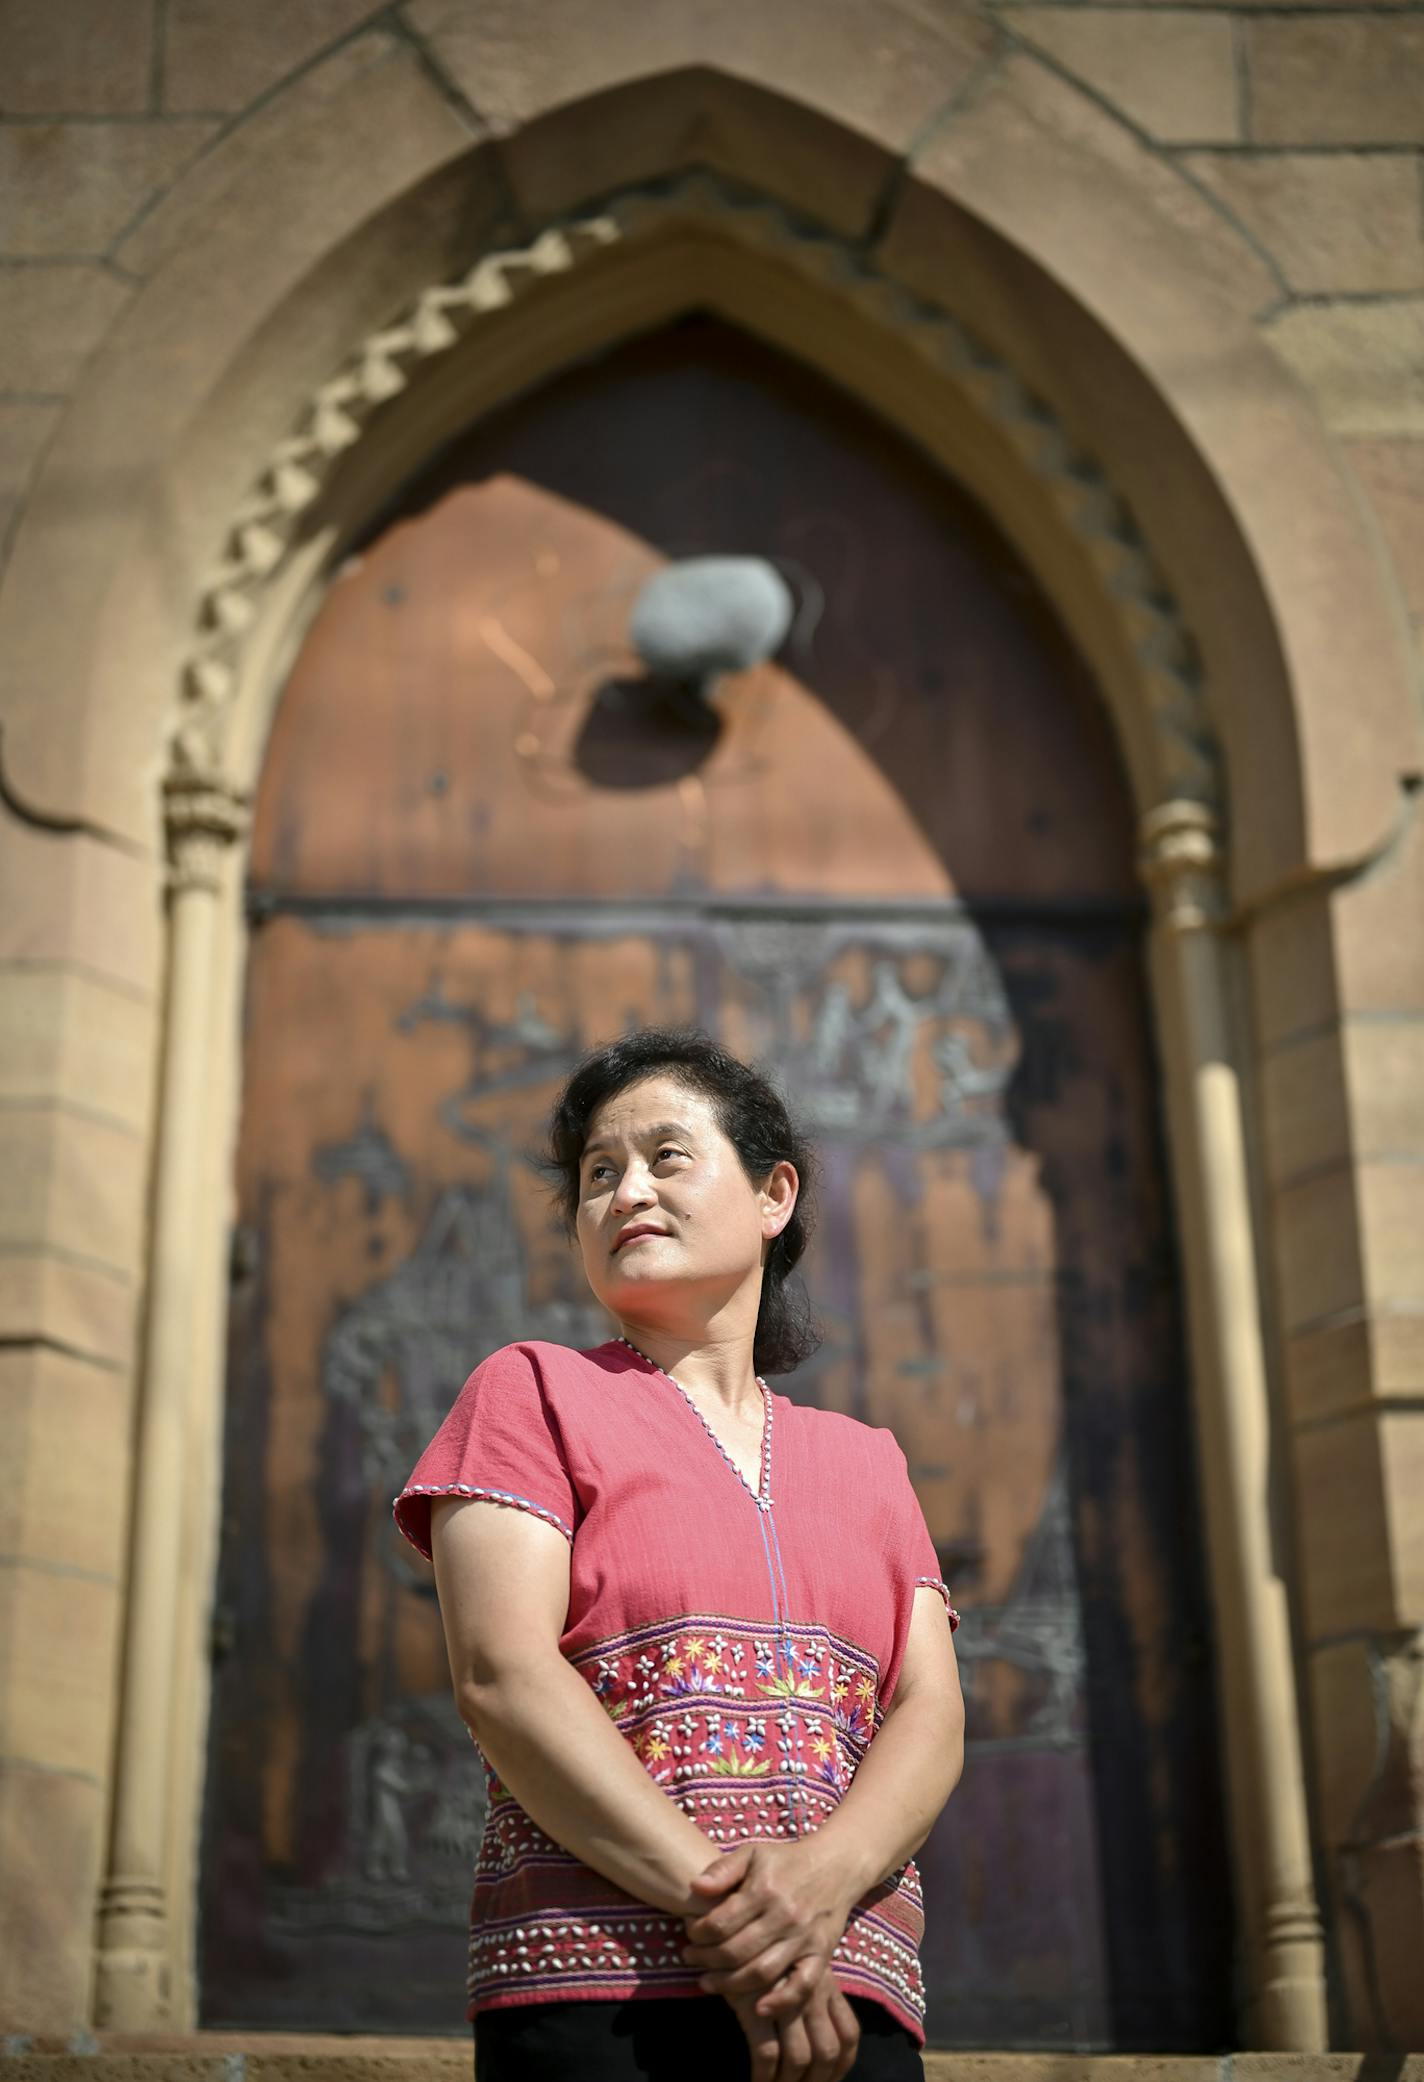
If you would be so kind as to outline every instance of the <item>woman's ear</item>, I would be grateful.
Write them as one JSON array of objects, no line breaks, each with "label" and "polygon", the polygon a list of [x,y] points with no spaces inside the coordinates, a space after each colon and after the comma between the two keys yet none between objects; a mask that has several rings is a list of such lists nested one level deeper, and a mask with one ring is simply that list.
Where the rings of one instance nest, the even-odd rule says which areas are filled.
[{"label": "woman's ear", "polygon": [[794,1166],[783,1158],[780,1164],[772,1164],[762,1188],[762,1236],[778,1237],[795,1212],[795,1196],[803,1189]]}]

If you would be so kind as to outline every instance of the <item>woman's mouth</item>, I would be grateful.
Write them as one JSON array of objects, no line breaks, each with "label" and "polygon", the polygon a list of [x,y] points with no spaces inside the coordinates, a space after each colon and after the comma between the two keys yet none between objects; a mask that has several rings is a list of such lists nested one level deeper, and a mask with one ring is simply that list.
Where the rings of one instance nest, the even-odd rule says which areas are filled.
[{"label": "woman's mouth", "polygon": [[620,1254],[628,1248],[640,1241],[653,1239],[668,1233],[651,1229],[640,1229],[626,1235],[616,1242],[614,1248],[615,1254]]}]

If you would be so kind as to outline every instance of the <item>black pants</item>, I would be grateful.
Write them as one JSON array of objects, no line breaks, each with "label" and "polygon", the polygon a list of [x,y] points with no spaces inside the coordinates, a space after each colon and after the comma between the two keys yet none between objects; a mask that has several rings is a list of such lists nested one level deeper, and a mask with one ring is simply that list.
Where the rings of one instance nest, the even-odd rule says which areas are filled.
[{"label": "black pants", "polygon": [[[742,2027],[730,2005],[718,1994],[617,2000],[553,2000],[481,2011],[473,2021],[476,2082],[744,2082],[750,2073],[749,2051]],[[880,2002],[852,1994],[848,1999],[862,2029],[859,2050],[845,2082],[924,2082],[923,2060],[912,2036]]]}]

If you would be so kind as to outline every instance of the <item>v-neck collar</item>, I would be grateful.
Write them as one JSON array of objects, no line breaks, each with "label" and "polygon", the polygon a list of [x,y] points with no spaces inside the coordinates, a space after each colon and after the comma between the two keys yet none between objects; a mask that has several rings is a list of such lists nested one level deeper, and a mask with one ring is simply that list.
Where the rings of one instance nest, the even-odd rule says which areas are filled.
[{"label": "v-neck collar", "polygon": [[697,1419],[710,1441],[756,1507],[763,1512],[769,1512],[773,1506],[772,1482],[773,1393],[759,1375],[757,1381],[763,1397],[763,1421],[759,1488],[754,1490],[741,1468],[729,1453],[690,1394],[676,1379],[620,1334],[608,1342],[626,1349],[675,1389]]}]

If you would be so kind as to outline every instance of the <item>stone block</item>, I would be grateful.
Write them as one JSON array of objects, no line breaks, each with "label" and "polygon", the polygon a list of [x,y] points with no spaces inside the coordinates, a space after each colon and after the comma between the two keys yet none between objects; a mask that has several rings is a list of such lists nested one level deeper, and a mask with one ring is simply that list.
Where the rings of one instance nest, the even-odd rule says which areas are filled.
[{"label": "stone block", "polygon": [[30,827],[0,813],[0,884],[7,896],[0,914],[0,971],[14,972],[23,965],[60,964],[90,971],[99,983],[152,1004],[161,973],[163,918],[159,863],[84,835],[64,836]]},{"label": "stone block", "polygon": [[1386,850],[1375,871],[1343,885],[1331,900],[1331,927],[1339,1007],[1347,1014],[1424,1014],[1424,798],[1415,795],[1407,811],[1401,809],[1399,837]]},{"label": "stone block", "polygon": [[1327,1644],[1312,1651],[1307,1658],[1307,1685],[1316,1767],[1316,1788],[1320,1833],[1328,1849],[1351,1837],[1363,1800],[1375,1777],[1382,1738],[1369,1646],[1362,1640]]},{"label": "stone block", "polygon": [[0,1755],[57,1772],[77,1773],[98,1782],[109,1769],[122,1612],[116,1583],[28,1563],[11,1563],[0,1569],[0,1632]]},{"label": "stone block", "polygon": [[0,1433],[6,1444],[0,1471],[0,1562],[25,1561],[73,1569],[117,1581],[123,1568],[131,1413],[128,1377],[123,1371],[42,1347],[0,1349]]},{"label": "stone block", "polygon": [[[1411,1802],[1407,1825],[1389,1837],[1374,1840],[1352,1863],[1351,1910],[1368,1923],[1370,1937],[1369,1978],[1359,1990],[1358,2013],[1378,2017],[1381,2040],[1388,2046],[1418,2046],[1424,2038],[1424,1996],[1419,1967],[1424,1954],[1424,1838],[1419,1827],[1419,1809]],[[1396,2054],[1390,2063],[1404,2071],[1424,2069],[1424,2055],[1415,2054],[1400,2061]],[[1417,1785],[1420,1767],[1417,1761],[1413,1770]]]},{"label": "stone block", "polygon": [[152,69],[153,0],[68,0],[59,8],[49,0],[8,0],[0,13],[0,104],[6,114],[118,115],[142,113],[148,108]]},{"label": "stone block", "polygon": [[1250,998],[1257,1048],[1263,1058],[1284,1047],[1304,1041],[1313,1034],[1333,1030],[1340,1015],[1329,902],[1324,894],[1312,894],[1269,908],[1251,922],[1248,941]]},{"label": "stone block", "polygon": [[158,1026],[156,1006],[141,993],[121,988],[87,971],[57,966],[17,965],[5,972],[5,989],[0,1004],[0,1099],[19,1101],[44,1099],[62,1101],[76,1110],[102,1115],[143,1135],[149,1131],[157,1070]]},{"label": "stone block", "polygon": [[7,199],[0,221],[0,251],[9,258],[102,256],[140,211],[202,150],[218,128],[213,122],[188,120],[119,123],[76,121],[0,126],[0,187]]},{"label": "stone block", "polygon": [[163,58],[164,106],[169,111],[231,112],[242,109],[294,71],[310,63],[327,46],[346,36],[373,12],[366,0],[248,0],[236,10],[225,0],[169,0],[165,10]]},{"label": "stone block", "polygon": [[1424,617],[1424,439],[1416,440],[1351,441],[1345,444],[1345,453],[1381,529],[1408,610],[1417,617]]},{"label": "stone block", "polygon": [[0,401],[0,545],[4,542],[21,507],[33,470],[57,423],[62,408],[56,403],[18,401]]},{"label": "stone block", "polygon": [[1242,25],[1255,142],[1270,145],[1339,145],[1351,147],[1424,143],[1424,18],[1406,13],[1360,12],[1311,16],[1292,14],[1255,18]]},{"label": "stone block", "polygon": [[1196,152],[1180,155],[1179,162],[1219,198],[1232,215],[1273,258],[1289,288],[1301,294],[1408,292],[1424,290],[1424,221],[1417,164],[1399,153],[1283,152],[1254,157],[1238,153]]},{"label": "stone block", "polygon": [[[101,1870],[102,1795],[93,1782],[0,1759],[0,1902],[0,2028],[8,2033],[75,2032],[87,2024],[94,1903]],[[9,2065],[1,2049],[0,2064]]]},{"label": "stone block", "polygon": [[1280,1186],[1311,1172],[1345,1161],[1410,1156],[1424,1159],[1424,1026],[1412,1019],[1382,1019],[1349,1021],[1343,1030],[1316,1033],[1268,1053],[1261,1064],[1260,1082],[1267,1174]]},{"label": "stone block", "polygon": [[[511,140],[506,158],[516,193],[528,214],[539,217],[592,194],[690,163],[708,164],[776,194],[843,230],[864,228],[893,164],[927,122],[958,93],[993,47],[993,30],[966,8],[927,9],[889,0],[869,16],[857,0],[832,0],[807,15],[790,15],[744,0],[713,9],[608,7],[602,0],[572,0],[560,9],[557,35],[538,13],[509,0],[469,9],[445,0],[413,0],[405,17],[496,136]],[[797,81],[797,101],[784,100],[774,89],[781,79]]]},{"label": "stone block", "polygon": [[1327,1029],[1268,1052],[1261,1063],[1258,1084],[1266,1175],[1277,1185],[1348,1158],[1352,1148],[1350,1113],[1347,1098],[1343,1035]]},{"label": "stone block", "polygon": [[254,215],[258,202],[243,184],[271,177],[285,165],[312,166],[311,144],[302,134],[304,125],[351,122],[350,113],[341,105],[372,73],[388,67],[399,49],[387,35],[371,34],[350,41],[274,93],[227,130],[220,143],[193,162],[120,241],[114,253],[126,271],[147,276],[205,220],[228,211]]},{"label": "stone block", "polygon": [[1391,1400],[1417,1401],[1424,1389],[1424,1304],[1367,1312],[1363,1307],[1341,1320],[1311,1328],[1284,1341],[1283,1360],[1287,1400],[1293,1421],[1304,1424]]},{"label": "stone block", "polygon": [[1156,142],[1236,142],[1241,135],[1239,90],[1229,16],[1156,13],[1124,8],[1016,6],[1001,17],[1012,33],[1040,49]]},{"label": "stone block", "polygon": [[1421,1239],[1424,1235],[1424,1162],[1344,1164],[1277,1189],[1274,1196],[1274,1230],[1281,1324],[1286,1335],[1358,1308],[1362,1303],[1374,1305],[1420,1300]]},{"label": "stone block", "polygon": [[[1224,2057],[1230,2082],[1366,2082],[1373,2064],[1356,2053],[1232,2053]],[[1390,2059],[1390,2082],[1424,2082],[1424,2055],[1407,2054]]]},{"label": "stone block", "polygon": [[1415,1629],[1424,1627],[1424,1484],[1424,1407],[1397,1407],[1388,1410],[1380,1420],[1383,1468],[1390,1534],[1394,1595],[1393,1625]]},{"label": "stone block", "polygon": [[1372,1409],[1295,1431],[1292,1441],[1294,1496],[1305,1634],[1313,1644],[1347,1632],[1387,1629],[1394,1624],[1396,1590],[1388,1489],[1384,1466],[1380,1422]]},{"label": "stone block", "polygon": [[81,1356],[126,1368],[132,1363],[137,1323],[138,1285],[132,1276],[94,1265],[83,1264],[39,1251],[10,1250],[0,1253],[0,1339],[17,1343],[38,1341],[64,1347]]},{"label": "stone block", "polygon": [[145,1140],[132,1132],[48,1106],[0,1109],[0,1248],[31,1254],[50,1251],[66,1253],[133,1278],[142,1264],[148,1149]]},{"label": "stone block", "polygon": [[[1063,79],[1036,55],[1017,51],[954,119],[941,126],[913,156],[913,178],[905,183],[877,254],[885,270],[932,300],[954,303],[956,262],[981,270],[987,265],[983,250],[964,230],[953,197],[971,197],[973,213],[1016,247],[1050,255],[1063,238],[1065,183],[1070,186],[1076,218],[1101,227],[1101,241],[1075,253],[1077,295],[1110,310],[1125,278],[1134,281],[1138,324],[1168,334],[1179,331],[1179,319],[1166,294],[1178,270],[1246,317],[1279,299],[1278,278],[1247,241],[1196,188],[1079,87]],[[1046,342],[1040,387],[1051,397],[1054,343]],[[1032,382],[1036,373],[1021,347],[1014,356]]]},{"label": "stone block", "polygon": [[148,1134],[155,1087],[158,1039],[156,1010],[149,998],[77,968],[26,964],[0,971],[0,1101],[62,1100],[76,1109],[108,1116],[142,1134]]},{"label": "stone block", "polygon": [[1283,1331],[1288,1334],[1359,1307],[1365,1299],[1364,1245],[1356,1199],[1357,1176],[1347,1164],[1279,1189],[1273,1197],[1273,1229],[1278,1295]]},{"label": "stone block", "polygon": [[1278,314],[1265,328],[1267,339],[1310,391],[1325,422],[1338,435],[1364,437],[1424,437],[1424,297],[1385,302],[1297,305]]},{"label": "stone block", "polygon": [[0,293],[7,319],[0,331],[0,391],[62,396],[74,388],[80,371],[132,293],[115,276],[94,264],[60,264],[0,269]]}]

